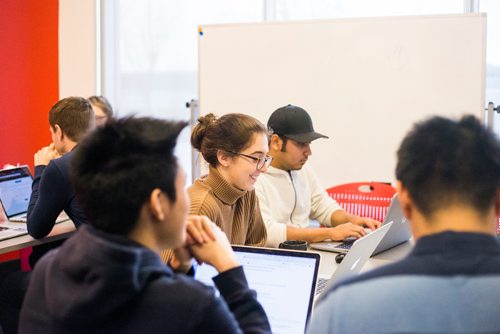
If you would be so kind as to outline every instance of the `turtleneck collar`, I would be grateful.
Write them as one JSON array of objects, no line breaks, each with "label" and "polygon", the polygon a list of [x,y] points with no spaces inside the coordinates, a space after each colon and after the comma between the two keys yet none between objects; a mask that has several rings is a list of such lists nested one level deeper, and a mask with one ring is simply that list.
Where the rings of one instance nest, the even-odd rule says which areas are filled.
[{"label": "turtleneck collar", "polygon": [[230,184],[219,172],[216,168],[209,167],[209,173],[203,181],[206,184],[211,188],[215,196],[220,200],[226,204],[233,205],[236,201],[247,193],[247,191],[238,189]]}]

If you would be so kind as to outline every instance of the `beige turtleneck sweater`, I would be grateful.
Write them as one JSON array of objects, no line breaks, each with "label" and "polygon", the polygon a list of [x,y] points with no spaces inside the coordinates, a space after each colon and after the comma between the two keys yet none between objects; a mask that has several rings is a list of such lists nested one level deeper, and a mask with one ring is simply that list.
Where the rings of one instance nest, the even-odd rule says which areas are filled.
[{"label": "beige turtleneck sweater", "polygon": [[[205,215],[223,230],[226,234],[231,244],[240,245],[265,246],[267,236],[266,229],[261,214],[257,197],[254,190],[249,192],[238,189],[229,184],[215,168],[210,167],[208,175],[196,180],[194,184],[187,189],[191,200],[191,204],[189,213],[193,215]],[[172,255],[172,250],[165,250],[161,255],[162,259],[166,262]]]}]

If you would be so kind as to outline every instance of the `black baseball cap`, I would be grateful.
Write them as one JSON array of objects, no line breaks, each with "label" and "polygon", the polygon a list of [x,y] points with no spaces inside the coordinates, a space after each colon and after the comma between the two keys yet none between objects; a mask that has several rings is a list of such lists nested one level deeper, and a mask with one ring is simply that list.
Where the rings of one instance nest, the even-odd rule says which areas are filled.
[{"label": "black baseball cap", "polygon": [[274,131],[275,134],[284,136],[301,143],[308,143],[319,138],[330,138],[327,136],[315,132],[313,126],[311,118],[305,110],[299,107],[289,104],[289,105],[279,108],[272,113],[268,121],[267,126]]}]

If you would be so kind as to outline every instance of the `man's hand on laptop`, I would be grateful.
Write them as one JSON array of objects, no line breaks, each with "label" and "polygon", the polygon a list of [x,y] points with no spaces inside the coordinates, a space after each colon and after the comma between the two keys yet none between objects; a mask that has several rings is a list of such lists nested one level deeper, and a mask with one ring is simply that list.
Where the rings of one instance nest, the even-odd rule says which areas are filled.
[{"label": "man's hand on laptop", "polygon": [[344,223],[334,227],[326,229],[331,233],[331,237],[329,239],[336,241],[341,241],[347,238],[353,237],[358,238],[362,237],[367,234],[363,227],[350,223]]},{"label": "man's hand on laptop", "polygon": [[52,160],[60,157],[61,155],[57,152],[55,148],[54,143],[49,144],[51,145],[42,148],[37,152],[35,153],[34,158],[34,164],[35,166],[44,165],[48,165],[48,163]]},{"label": "man's hand on laptop", "polygon": [[359,226],[368,228],[372,230],[372,231],[377,229],[381,226],[381,222],[378,221],[371,218],[366,217],[354,216],[354,215],[350,218],[350,222],[354,224]]}]

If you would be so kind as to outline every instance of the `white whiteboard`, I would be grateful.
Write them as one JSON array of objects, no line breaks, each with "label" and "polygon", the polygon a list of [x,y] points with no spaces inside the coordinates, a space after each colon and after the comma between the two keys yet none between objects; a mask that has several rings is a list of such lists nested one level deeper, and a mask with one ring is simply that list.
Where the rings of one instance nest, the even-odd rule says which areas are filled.
[{"label": "white whiteboard", "polygon": [[458,116],[468,112],[482,118],[484,106],[486,25],[486,14],[449,15],[377,18],[229,25],[209,25],[200,27],[202,33],[199,37],[199,100],[200,114],[212,113],[219,115],[234,112],[251,114],[265,124],[273,110],[289,103],[303,107],[311,114],[316,131],[329,136],[330,140],[320,139],[313,142],[310,162],[326,187],[348,182],[363,181],[393,182],[397,148],[402,138],[414,122],[430,115]]}]

